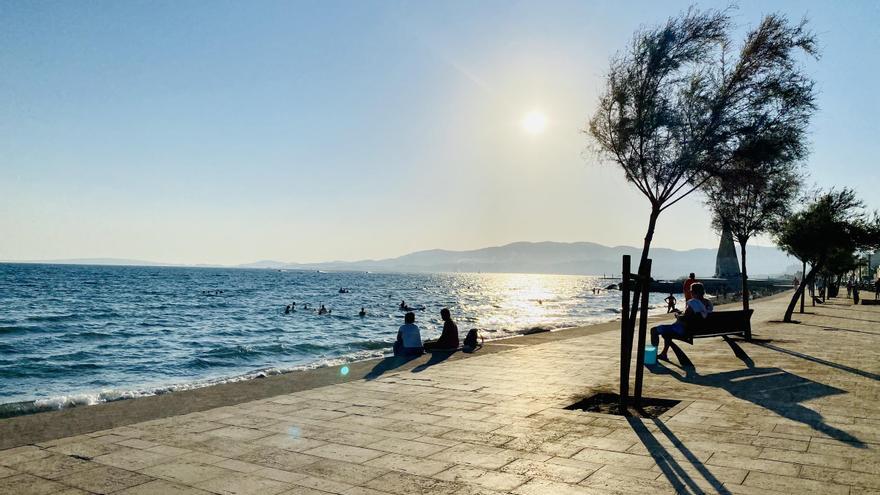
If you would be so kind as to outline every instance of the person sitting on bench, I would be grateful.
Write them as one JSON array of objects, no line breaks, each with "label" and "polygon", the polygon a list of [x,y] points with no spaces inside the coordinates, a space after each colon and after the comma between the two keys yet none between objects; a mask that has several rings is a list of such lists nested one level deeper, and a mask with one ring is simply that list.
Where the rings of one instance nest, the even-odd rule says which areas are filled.
[{"label": "person sitting on bench", "polygon": [[437,350],[454,350],[458,348],[459,344],[459,338],[457,325],[451,318],[450,312],[448,308],[441,309],[441,317],[444,322],[443,330],[441,336],[437,341],[424,343],[424,347],[426,351]]},{"label": "person sitting on bench", "polygon": [[658,353],[657,359],[668,360],[667,352],[670,345],[671,337],[676,336],[681,337],[685,334],[684,320],[698,317],[705,318],[714,310],[711,301],[705,299],[705,289],[702,283],[696,282],[691,285],[693,298],[687,301],[686,309],[683,315],[676,317],[676,323],[665,325],[659,325],[651,329],[651,342],[654,347],[658,346],[661,335],[664,340],[664,346],[662,352]]}]

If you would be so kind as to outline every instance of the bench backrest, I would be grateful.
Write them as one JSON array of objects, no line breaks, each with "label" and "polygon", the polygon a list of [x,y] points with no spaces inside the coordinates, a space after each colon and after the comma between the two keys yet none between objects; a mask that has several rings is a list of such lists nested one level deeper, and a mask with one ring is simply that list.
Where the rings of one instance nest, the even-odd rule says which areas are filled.
[{"label": "bench backrest", "polygon": [[730,332],[730,333],[750,331],[750,319],[754,310],[742,311],[721,311],[710,313],[705,319],[698,315],[692,315],[687,318],[684,323],[685,328],[688,334],[692,336],[711,335]]}]

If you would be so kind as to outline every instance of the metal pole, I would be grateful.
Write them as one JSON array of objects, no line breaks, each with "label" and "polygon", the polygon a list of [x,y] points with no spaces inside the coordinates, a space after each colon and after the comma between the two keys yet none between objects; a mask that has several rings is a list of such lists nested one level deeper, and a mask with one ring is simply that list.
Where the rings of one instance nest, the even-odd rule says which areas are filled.
[{"label": "metal pole", "polygon": [[621,320],[621,338],[620,361],[620,406],[622,411],[626,411],[629,389],[629,371],[631,356],[631,342],[627,336],[631,334],[629,327],[631,260],[629,255],[623,255],[622,260],[622,279],[620,287],[622,297]]},{"label": "metal pole", "polygon": [[639,327],[636,368],[636,373],[634,391],[634,397],[636,405],[639,405],[642,395],[642,391],[644,368],[644,359],[648,312],[648,297],[651,281],[651,273],[652,259],[647,259],[643,270],[640,277],[640,282],[642,286],[641,302],[639,322]]}]

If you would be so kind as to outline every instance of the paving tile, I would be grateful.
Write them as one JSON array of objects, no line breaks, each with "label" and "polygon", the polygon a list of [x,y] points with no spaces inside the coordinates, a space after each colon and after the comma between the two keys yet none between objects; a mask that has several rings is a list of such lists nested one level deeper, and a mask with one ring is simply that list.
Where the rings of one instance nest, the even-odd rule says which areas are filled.
[{"label": "paving tile", "polygon": [[80,471],[97,466],[97,464],[72,457],[58,454],[53,454],[47,457],[25,462],[15,465],[14,469],[41,477],[52,480]]},{"label": "paving tile", "polygon": [[754,471],[750,472],[743,483],[745,485],[772,490],[784,493],[814,493],[826,495],[847,495],[850,490],[848,485],[843,485],[813,480],[779,475]]},{"label": "paving tile", "polygon": [[517,495],[607,495],[607,492],[597,488],[579,485],[574,485],[542,479],[534,479],[510,492]]},{"label": "paving tile", "polygon": [[352,463],[331,459],[322,459],[313,463],[297,468],[296,472],[315,478],[322,478],[357,485],[361,485],[382,475],[388,472],[388,470],[380,467]]},{"label": "paving tile", "polygon": [[169,461],[172,457],[155,452],[126,447],[103,455],[92,458],[93,462],[129,470],[139,470],[154,465]]},{"label": "paving tile", "polygon": [[357,463],[362,463],[383,455],[384,452],[376,450],[346,445],[329,443],[304,452],[304,454]]},{"label": "paving tile", "polygon": [[846,457],[799,452],[788,450],[783,450],[767,448],[760,453],[759,458],[786,462],[796,464],[821,466],[842,469],[847,469],[851,467],[855,461]]},{"label": "paving tile", "polygon": [[420,458],[392,453],[390,453],[366,462],[366,465],[384,469],[397,471],[415,475],[426,476],[430,476],[453,466],[453,463]]},{"label": "paving tile", "polygon": [[266,448],[262,448],[247,453],[237,458],[238,460],[263,466],[283,470],[291,470],[297,467],[309,464],[320,459],[319,457],[304,454],[281,449]]},{"label": "paving tile", "polygon": [[129,488],[114,493],[113,495],[208,495],[211,493],[200,489],[163,480],[155,480]]},{"label": "paving tile", "polygon": [[618,464],[630,466],[639,469],[651,469],[655,464],[654,460],[649,456],[639,455],[586,448],[580,451],[571,458],[581,460],[597,464]]},{"label": "paving tile", "polygon": [[291,489],[291,485],[287,483],[245,473],[237,473],[229,475],[210,479],[197,483],[195,487],[214,493],[222,495],[275,495],[287,491]]},{"label": "paving tile", "polygon": [[414,495],[418,494],[431,495],[451,495],[462,488],[461,484],[457,483],[392,471],[367,483],[364,487],[378,490],[387,491],[394,494],[401,495]]},{"label": "paving tile", "polygon": [[31,445],[0,451],[0,465],[12,467],[16,464],[51,456],[53,454],[51,451]]},{"label": "paving tile", "polygon": [[580,461],[575,461],[572,463],[561,464],[548,461],[543,462],[525,459],[517,459],[501,468],[503,472],[516,474],[530,478],[538,478],[574,484],[582,480],[600,468],[601,464],[596,464]]},{"label": "paving tile", "polygon": [[385,439],[369,445],[369,448],[382,451],[419,457],[427,457],[433,454],[444,450],[447,446],[400,439]]},{"label": "paving tile", "polygon": [[803,466],[801,470],[800,477],[810,479],[829,482],[844,485],[853,485],[880,490],[880,474],[874,473],[857,472],[844,470],[814,466]]},{"label": "paving tile", "polygon": [[162,464],[145,468],[139,472],[155,478],[159,478],[187,485],[192,485],[206,480],[226,476],[236,473],[233,471],[210,465],[193,463],[170,462],[172,463]]},{"label": "paving tile", "polygon": [[59,483],[28,474],[20,474],[0,479],[0,493],[14,495],[42,495],[53,494],[66,488],[65,486]]},{"label": "paving tile", "polygon": [[[656,479],[652,480],[636,477],[622,475],[608,471],[598,471],[579,483],[580,485],[601,490],[607,493],[623,494],[642,493],[665,493],[674,494],[678,492],[675,485],[662,476]],[[681,492],[687,490],[689,486],[692,488],[694,485],[689,485],[680,481]]]},{"label": "paving tile", "polygon": [[137,473],[109,466],[101,466],[95,468],[77,472],[58,479],[59,482],[94,493],[102,494],[113,493],[123,489],[146,483],[153,480],[153,478]]},{"label": "paving tile", "polygon": [[776,474],[786,476],[797,476],[799,471],[799,465],[790,463],[765,459],[755,459],[731,455],[724,453],[715,453],[707,462],[707,464],[737,468],[749,471],[757,471]]},{"label": "paving tile", "polygon": [[435,478],[447,481],[474,484],[490,489],[498,491],[509,491],[525,483],[529,478],[525,476],[507,472],[488,471],[484,469],[466,466],[455,466],[432,476]]}]

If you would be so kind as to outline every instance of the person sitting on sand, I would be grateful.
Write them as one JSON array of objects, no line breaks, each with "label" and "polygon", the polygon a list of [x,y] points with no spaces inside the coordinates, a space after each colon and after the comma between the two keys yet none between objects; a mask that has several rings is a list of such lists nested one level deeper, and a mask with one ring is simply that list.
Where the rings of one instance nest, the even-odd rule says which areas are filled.
[{"label": "person sitting on sand", "polygon": [[668,303],[667,304],[667,313],[671,313],[676,312],[676,303],[677,301],[672,292],[671,291],[668,297],[663,300]]},{"label": "person sitting on sand", "polygon": [[366,316],[366,312],[364,307],[363,306],[358,314],[360,317],[364,317]]},{"label": "person sitting on sand", "polygon": [[691,272],[688,279],[683,283],[683,292],[686,302],[693,298],[692,291],[692,285],[696,282],[695,277],[695,273]]},{"label": "person sitting on sand", "polygon": [[419,327],[415,323],[415,314],[412,312],[407,312],[404,318],[404,325],[400,326],[398,331],[396,340],[393,347],[394,355],[400,357],[422,355],[424,351],[421,339]]},{"label": "person sitting on sand", "polygon": [[425,350],[453,350],[458,348],[459,344],[459,338],[457,325],[455,323],[451,318],[450,312],[448,308],[443,308],[441,311],[441,317],[444,322],[443,330],[440,337],[437,341],[429,342],[425,342],[424,346]]},{"label": "person sitting on sand", "polygon": [[651,329],[651,344],[657,348],[661,335],[664,340],[664,346],[662,350],[658,355],[658,359],[668,360],[667,353],[671,340],[671,336],[683,336],[685,331],[683,321],[686,318],[706,318],[713,310],[712,302],[705,298],[705,289],[702,283],[696,282],[689,287],[692,291],[693,298],[687,301],[687,306],[684,314],[680,316],[676,316],[676,322],[668,325],[659,325]]}]

